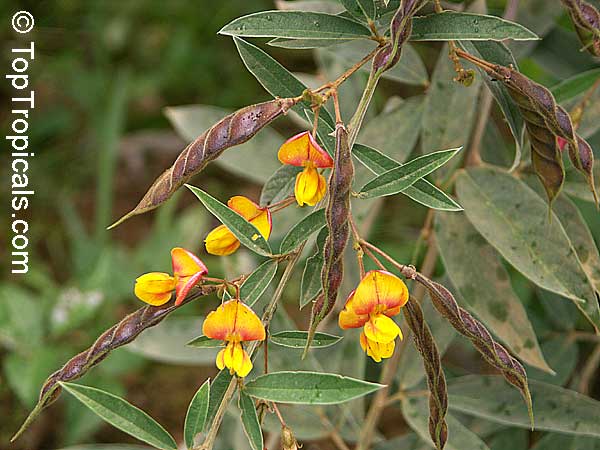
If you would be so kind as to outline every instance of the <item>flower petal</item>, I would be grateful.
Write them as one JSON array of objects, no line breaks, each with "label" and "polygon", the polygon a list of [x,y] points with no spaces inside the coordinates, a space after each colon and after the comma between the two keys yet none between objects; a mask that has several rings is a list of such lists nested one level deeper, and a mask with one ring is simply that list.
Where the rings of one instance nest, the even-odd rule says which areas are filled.
[{"label": "flower petal", "polygon": [[204,274],[203,272],[199,272],[191,276],[180,278],[179,279],[176,286],[176,296],[175,305],[177,306],[181,304],[188,294],[192,287],[196,285],[201,281]]},{"label": "flower petal", "polygon": [[360,344],[363,350],[376,362],[380,362],[384,358],[388,358],[392,356],[394,351],[395,345],[394,341],[384,344],[378,342],[372,341],[367,338],[364,333],[361,333],[360,338]]},{"label": "flower petal", "polygon": [[360,315],[356,314],[353,308],[353,301],[354,291],[349,294],[349,295],[346,301],[345,307],[340,313],[338,319],[338,323],[340,328],[344,329],[355,328],[359,328],[363,326],[367,322],[369,318],[368,314]]},{"label": "flower petal", "polygon": [[240,377],[245,377],[252,370],[253,366],[249,356],[238,341],[234,343],[230,343],[225,350],[224,359],[225,366],[229,368],[233,372],[234,372]]},{"label": "flower petal", "polygon": [[151,272],[143,275],[137,278],[134,289],[135,295],[141,300],[153,306],[159,306],[168,302],[171,298],[172,292],[176,285],[176,279],[168,274],[159,272]]},{"label": "flower petal", "polygon": [[367,273],[363,278],[356,289],[353,302],[355,310],[357,314],[384,313],[389,310],[393,312],[404,305],[408,300],[409,296],[407,287],[403,281],[394,275],[388,272],[380,270],[374,270]]},{"label": "flower petal", "polygon": [[272,228],[272,219],[270,210],[266,207],[261,213],[250,221],[259,231],[264,238],[264,239],[268,239],[270,235]]},{"label": "flower petal", "polygon": [[205,264],[195,255],[187,250],[180,247],[176,247],[171,250],[173,272],[175,276],[182,277],[187,277],[201,273],[203,276],[209,272]]},{"label": "flower petal", "polygon": [[235,237],[225,225],[220,225],[211,231],[205,238],[205,244],[207,252],[214,255],[223,256],[229,255],[235,252],[239,248],[240,244],[239,240]]},{"label": "flower petal", "polygon": [[218,352],[216,359],[216,364],[219,370],[223,370],[225,367],[225,365],[224,356],[227,349],[226,347]]},{"label": "flower petal", "polygon": [[313,206],[323,198],[326,190],[326,183],[324,177],[318,173],[317,169],[313,166],[309,165],[300,173],[296,176],[295,191],[295,197],[300,207],[306,204]]},{"label": "flower petal", "polygon": [[329,168],[333,166],[333,160],[325,150],[323,150],[313,137],[310,132],[306,131],[292,137],[282,144],[278,152],[278,158],[282,163],[300,167],[304,165],[309,161],[315,166],[319,168]]},{"label": "flower petal", "polygon": [[255,218],[261,214],[264,213],[267,208],[262,208],[258,205],[246,197],[242,196],[235,196],[230,198],[227,204],[229,208],[235,211],[249,221],[253,220]]},{"label": "flower petal", "polygon": [[390,318],[382,314],[378,314],[367,321],[364,326],[364,333],[369,340],[375,341],[381,343],[388,343],[394,340],[398,336],[402,336],[401,331],[397,324]]},{"label": "flower petal", "polygon": [[212,339],[232,341],[240,341],[265,340],[265,330],[258,316],[249,307],[235,299],[225,302],[207,316],[203,325],[203,334]]}]

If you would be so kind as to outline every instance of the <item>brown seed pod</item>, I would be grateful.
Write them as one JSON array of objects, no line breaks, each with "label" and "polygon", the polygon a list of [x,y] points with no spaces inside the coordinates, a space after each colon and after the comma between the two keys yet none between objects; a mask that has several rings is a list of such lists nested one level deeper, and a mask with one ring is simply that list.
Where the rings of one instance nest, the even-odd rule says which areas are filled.
[{"label": "brown seed pod", "polygon": [[585,49],[594,56],[600,56],[600,12],[591,4],[582,0],[561,0],[567,9],[579,38]]},{"label": "brown seed pod", "polygon": [[172,312],[188,302],[216,291],[216,286],[200,286],[196,292],[184,299],[181,305],[175,306],[173,301],[161,306],[145,306],[128,315],[119,322],[101,334],[91,347],[73,357],[58,370],[48,377],[42,386],[38,402],[25,421],[12,438],[11,442],[17,439],[45,408],[57,399],[62,389],[59,383],[71,381],[82,377],[89,369],[102,361],[112,351],[133,341],[143,331],[158,324]]},{"label": "brown seed pod", "polygon": [[333,169],[328,183],[328,202],[326,208],[326,219],[328,235],[325,241],[323,250],[324,262],[321,274],[323,293],[315,302],[312,307],[310,328],[305,353],[309,346],[318,325],[332,309],[337,299],[338,291],[343,279],[343,258],[349,235],[350,194],[354,173],[354,168],[348,143],[348,135],[344,125],[339,122],[336,126],[336,146]]},{"label": "brown seed pod", "polygon": [[135,208],[108,228],[114,227],[131,217],[153,210],[172,196],[174,192],[192,177],[200,172],[212,161],[219,157],[226,149],[246,142],[265,126],[283,114],[301,100],[300,98],[279,98],[274,100],[245,107],[227,116],[207,130],[186,147],[171,166],[157,178],[142,199]]},{"label": "brown seed pod", "polygon": [[557,138],[563,138],[569,147],[569,156],[575,168],[584,174],[597,203],[598,201],[592,172],[593,162],[593,153],[585,140],[576,134],[570,116],[561,106],[557,105],[552,93],[545,87],[531,80],[511,67],[505,67],[482,60],[461,50],[457,50],[457,54],[483,69],[490,77],[503,83],[507,88],[509,93],[521,111],[531,143],[531,154],[533,168],[544,186],[550,203],[561,191],[565,176],[561,150],[557,142]]},{"label": "brown seed pod", "polygon": [[531,422],[532,430],[534,422],[531,397],[528,386],[527,375],[521,363],[510,354],[508,350],[494,340],[492,336],[482,323],[476,319],[467,311],[459,306],[450,291],[442,285],[427,278],[419,273],[412,275],[416,281],[424,285],[428,291],[433,304],[437,311],[450,322],[453,327],[461,334],[469,339],[488,363],[500,371],[507,381],[519,389],[526,403]]},{"label": "brown seed pod", "polygon": [[422,356],[427,378],[428,387],[430,392],[429,403],[430,414],[429,421],[429,429],[430,435],[438,450],[443,450],[448,436],[448,429],[445,419],[448,407],[448,399],[446,381],[440,360],[439,352],[430,329],[424,319],[422,310],[419,304],[414,298],[410,298],[402,309],[408,325],[413,333],[413,338],[417,349]]}]

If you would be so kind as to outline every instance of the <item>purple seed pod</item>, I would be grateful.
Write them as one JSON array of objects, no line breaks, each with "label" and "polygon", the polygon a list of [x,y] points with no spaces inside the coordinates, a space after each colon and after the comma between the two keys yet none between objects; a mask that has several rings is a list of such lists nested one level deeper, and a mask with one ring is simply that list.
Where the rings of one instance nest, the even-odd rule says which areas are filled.
[{"label": "purple seed pod", "polygon": [[422,310],[419,304],[414,298],[410,298],[402,309],[408,325],[412,331],[415,345],[422,357],[424,366],[427,376],[428,387],[430,392],[429,403],[430,414],[429,421],[429,429],[430,435],[438,450],[443,450],[448,437],[448,428],[445,419],[448,407],[448,396],[445,376],[442,367],[438,349],[431,332],[424,319]]},{"label": "purple seed pod", "polygon": [[595,56],[600,56],[600,12],[591,4],[582,0],[561,0],[567,9],[581,43],[588,52]]},{"label": "purple seed pod", "polygon": [[343,124],[339,123],[336,126],[336,146],[333,169],[328,184],[328,202],[326,208],[326,219],[328,235],[325,241],[323,250],[324,262],[321,274],[323,292],[313,305],[311,313],[311,321],[306,349],[310,346],[310,342],[318,325],[333,308],[337,300],[338,292],[343,279],[344,268],[343,263],[344,252],[349,236],[350,195],[354,172],[354,168],[348,142],[348,134]]},{"label": "purple seed pod", "polygon": [[433,305],[440,314],[447,319],[450,323],[459,333],[468,338],[488,363],[500,371],[506,380],[520,391],[526,403],[531,422],[532,428],[534,424],[532,404],[528,384],[526,371],[518,360],[511,355],[508,350],[494,340],[491,334],[480,321],[475,318],[467,311],[459,306],[451,292],[442,285],[427,278],[420,273],[416,275],[415,280],[426,287],[430,295]]},{"label": "purple seed pod", "polygon": [[194,294],[188,296],[180,305],[175,306],[173,301],[161,306],[145,306],[128,315],[119,322],[100,335],[91,347],[73,357],[58,370],[48,377],[42,386],[38,402],[16,434],[12,437],[11,441],[16,440],[37,417],[43,410],[57,399],[62,389],[59,383],[71,381],[82,377],[89,369],[102,361],[112,351],[133,341],[143,331],[158,324],[172,312],[187,303],[200,297],[207,295],[217,290],[216,286],[200,286]]},{"label": "purple seed pod", "polygon": [[172,196],[174,192],[192,177],[200,172],[212,161],[219,157],[226,149],[243,143],[249,140],[264,127],[289,110],[289,109],[302,99],[283,98],[245,107],[227,116],[207,130],[186,147],[171,166],[157,178],[142,199],[135,208],[109,227],[114,227],[131,217],[153,210]]}]

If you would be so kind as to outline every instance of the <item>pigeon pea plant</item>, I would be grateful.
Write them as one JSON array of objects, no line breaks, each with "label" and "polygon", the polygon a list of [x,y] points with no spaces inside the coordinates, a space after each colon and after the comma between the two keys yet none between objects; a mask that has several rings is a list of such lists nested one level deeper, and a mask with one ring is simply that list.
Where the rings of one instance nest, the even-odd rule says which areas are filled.
[{"label": "pigeon pea plant", "polygon": [[[246,67],[275,99],[246,107],[228,115],[193,140],[166,171],[159,176],[136,207],[113,225],[157,208],[185,185],[221,223],[205,237],[206,252],[226,258],[243,247],[265,259],[255,270],[230,279],[213,277],[199,257],[182,247],[171,250],[173,273],[151,272],[137,278],[134,295],[148,304],[109,329],[89,348],[70,360],[44,382],[38,403],[15,438],[65,390],[114,426],[159,449],[177,449],[175,439],[148,415],[117,396],[73,382],[108,355],[183,306],[216,293],[221,303],[203,320],[201,335],[188,344],[196,349],[219,347],[215,363],[220,373],[200,386],[185,416],[184,442],[189,449],[208,450],[215,446],[230,403],[237,393],[243,429],[253,450],[265,449],[264,430],[272,431],[271,413],[279,420],[281,445],[286,450],[299,448],[293,408],[284,404],[312,405],[336,447],[347,450],[350,441],[365,450],[383,439],[377,431],[384,408],[399,402],[406,422],[423,440],[441,450],[448,443],[457,448],[488,448],[449,412],[448,408],[514,426],[599,437],[600,404],[575,392],[541,381],[530,382],[523,364],[552,373],[500,256],[539,287],[573,301],[594,331],[580,331],[593,339],[600,327],[600,257],[585,222],[562,191],[566,179],[563,150],[597,202],[592,147],[577,130],[600,79],[599,70],[585,72],[551,90],[521,74],[509,48],[501,42],[539,39],[532,31],[510,20],[515,16],[517,2],[508,0],[504,18],[485,14],[485,2],[479,1],[458,10],[444,10],[439,0],[340,0],[339,13],[287,10],[259,12],[236,19],[221,29],[221,34],[232,36]],[[306,128],[269,151],[282,164],[264,185],[259,203],[238,194],[225,204],[199,188],[186,183],[227,150],[254,138],[266,125],[291,112]],[[421,138],[423,155],[404,163],[417,137],[400,141],[394,128],[402,127],[393,110],[371,120],[361,132],[380,79],[406,76],[416,56],[408,41],[446,41],[424,101],[401,103],[411,116],[427,119]],[[368,239],[369,219],[379,209],[381,198],[401,194],[429,208],[412,260],[397,258]],[[244,39],[268,36],[270,45],[291,49],[331,48],[358,53],[370,45],[345,72],[317,87],[308,87],[266,53]],[[379,383],[324,371],[318,349],[349,341],[382,367]],[[511,391],[495,377],[473,376],[446,378],[441,359],[455,331],[465,337],[486,362],[516,390]],[[480,150],[494,98],[515,140],[515,157],[510,169],[484,163]],[[274,331],[275,313],[290,279],[301,276],[300,306],[312,305],[307,330]],[[583,0],[562,1],[586,50],[598,56],[599,12]],[[268,242],[281,210],[298,209],[305,215],[291,227],[276,250]],[[369,69],[362,94],[349,118],[343,103],[343,85]],[[403,365],[409,334],[425,368],[427,390],[419,389],[418,366]],[[296,349],[285,371],[269,370],[283,356],[269,349],[268,344]],[[360,277],[344,301],[339,298],[354,269]],[[438,254],[446,267],[447,279],[433,279]],[[330,406],[371,395],[372,399],[353,408]],[[336,328],[340,330],[361,329],[345,339],[322,331]],[[441,110],[452,110],[455,119],[438,120]],[[438,169],[441,174],[435,184],[424,178]],[[480,113],[471,113],[481,88]],[[520,153],[530,148],[530,164]],[[259,317],[257,303],[267,297]],[[388,152],[367,145],[382,144]],[[404,330],[395,322],[404,316]],[[525,402],[513,401],[517,391]],[[302,275],[296,266],[305,261]],[[539,196],[541,186],[548,201]]]}]

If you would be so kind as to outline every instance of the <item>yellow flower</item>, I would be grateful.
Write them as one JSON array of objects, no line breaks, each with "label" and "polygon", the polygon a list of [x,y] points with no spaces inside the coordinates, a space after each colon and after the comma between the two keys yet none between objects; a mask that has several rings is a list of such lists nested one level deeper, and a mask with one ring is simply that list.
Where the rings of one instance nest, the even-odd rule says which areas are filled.
[{"label": "yellow flower", "polygon": [[[234,196],[229,200],[227,204],[229,208],[235,211],[256,227],[260,233],[265,239],[269,238],[272,227],[272,221],[271,214],[268,208],[262,208],[244,196]],[[240,242],[230,230],[224,225],[220,225],[211,231],[205,239],[205,244],[207,252],[214,255],[224,256],[232,254],[239,248]]]},{"label": "yellow flower", "polygon": [[172,295],[172,291],[176,290],[176,298],[175,305],[179,305],[185,298],[192,287],[199,283],[203,276],[209,272],[204,264],[196,255],[182,248],[177,247],[171,250],[172,264],[174,276],[161,272],[153,272],[142,275],[136,279],[134,290],[135,295],[141,300],[153,306],[159,306],[168,302]]},{"label": "yellow flower", "polygon": [[339,313],[339,325],[342,329],[357,328],[363,327],[363,331],[360,336],[360,344],[363,350],[374,360],[378,362],[385,358],[390,358],[394,351],[396,336],[402,338],[402,333],[399,327],[391,318],[400,312],[401,307],[405,305],[409,297],[407,288],[403,281],[389,272],[379,270],[375,270],[367,273],[353,292],[347,298],[344,310]]},{"label": "yellow flower", "polygon": [[226,348],[219,352],[216,359],[216,365],[221,370],[227,367],[231,374],[235,373],[240,377],[244,377],[251,371],[253,366],[249,356],[243,347],[242,342],[247,341],[264,340],[266,336],[264,327],[258,316],[249,307],[236,299],[225,302],[207,316],[203,324],[203,334],[209,338],[221,340],[227,343]]},{"label": "yellow flower", "polygon": [[313,206],[321,200],[325,194],[327,185],[324,177],[316,169],[329,168],[333,167],[333,161],[327,152],[320,147],[310,132],[306,131],[290,138],[279,148],[278,157],[281,163],[301,167],[305,167],[303,171],[297,175],[295,186],[295,195],[298,205],[302,206],[306,204]]}]

